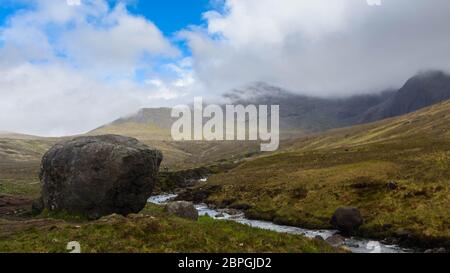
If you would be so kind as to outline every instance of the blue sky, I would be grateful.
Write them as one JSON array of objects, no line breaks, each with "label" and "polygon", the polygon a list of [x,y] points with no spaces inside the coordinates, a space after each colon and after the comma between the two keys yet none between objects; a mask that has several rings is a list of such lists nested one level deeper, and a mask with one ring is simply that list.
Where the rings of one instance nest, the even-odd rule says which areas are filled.
[{"label": "blue sky", "polygon": [[[173,37],[177,32],[186,28],[192,25],[198,26],[206,24],[203,18],[203,13],[209,10],[213,9],[219,5],[211,4],[218,1],[204,0],[131,0],[126,1],[120,0],[108,0],[111,9],[120,2],[126,2],[129,13],[139,16],[143,16],[148,20],[156,24],[159,29],[168,37]],[[20,11],[28,10],[33,8],[32,1],[22,0],[0,0],[1,4],[0,13],[0,27],[6,24],[8,19],[15,14]],[[190,55],[189,49],[183,41],[177,40],[173,40],[185,55]]]},{"label": "blue sky", "polygon": [[[16,112],[15,116],[26,115],[18,110],[18,104],[23,109],[41,106],[49,111],[28,113],[35,117],[42,114],[39,118],[40,122],[17,122],[12,119],[0,120],[0,131],[16,131],[42,135],[64,135],[79,132],[133,112],[142,107],[164,106],[177,104],[181,97],[193,90],[195,82],[193,76],[191,59],[192,55],[186,41],[177,37],[177,32],[188,29],[192,25],[199,27],[207,25],[203,18],[203,13],[213,8],[209,0],[170,0],[160,1],[126,0],[122,1],[108,0],[81,0],[80,5],[71,0],[0,0],[0,97],[9,97],[0,102],[0,112]],[[69,116],[76,121],[69,125],[55,116]],[[6,81],[8,77],[21,77],[11,81]],[[49,118],[50,111],[56,113],[53,118]],[[9,93],[2,91],[8,89]]]},{"label": "blue sky", "polygon": [[202,96],[205,101],[223,101],[223,94],[235,89],[245,90],[257,81],[306,95],[324,97],[339,97],[374,92],[401,85],[420,70],[435,69],[450,71],[450,65],[448,25],[450,25],[450,0],[382,0],[382,6],[369,6],[365,0],[122,0],[0,0],[0,130],[52,136],[82,133],[145,107],[157,107],[191,103],[194,96]]},{"label": "blue sky", "polygon": [[4,24],[7,17],[14,13],[21,8],[25,6],[26,5],[14,3],[8,0],[5,0],[5,1],[1,3],[0,14],[0,25]]},{"label": "blue sky", "polygon": [[[210,0],[144,0],[132,0],[134,1],[129,1],[128,10],[134,14],[145,17],[156,24],[166,35],[170,35],[190,25],[200,25],[204,23],[202,19],[202,13],[214,7],[210,4]],[[4,0],[0,0],[1,5],[0,10],[0,25],[4,24],[7,18],[19,10],[29,8],[32,6],[21,1]],[[108,0],[108,1],[112,7],[119,2],[119,0]]]},{"label": "blue sky", "polygon": [[[154,22],[167,36],[182,29],[189,25],[199,25],[203,23],[202,17],[202,13],[208,10],[211,6],[208,0],[147,0],[138,2],[129,6],[129,10],[134,14],[142,15]],[[113,4],[116,1],[112,1]]]}]

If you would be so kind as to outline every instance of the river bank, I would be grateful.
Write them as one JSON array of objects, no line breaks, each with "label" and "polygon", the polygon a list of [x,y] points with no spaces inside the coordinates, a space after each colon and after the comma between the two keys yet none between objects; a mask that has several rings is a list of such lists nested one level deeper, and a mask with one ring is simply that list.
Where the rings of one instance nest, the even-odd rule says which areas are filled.
[{"label": "river bank", "polygon": [[[320,238],[326,240],[337,234],[337,230],[317,230],[305,229],[297,227],[278,225],[272,222],[247,219],[242,211],[222,209],[213,209],[204,204],[195,204],[200,216],[205,216],[206,215],[218,220],[233,221],[256,228],[274,231],[276,232],[297,235],[301,235],[310,238]],[[409,249],[394,245],[385,244],[379,241],[359,238],[355,237],[345,238],[343,246],[355,253],[409,253],[416,252],[412,249]],[[162,205],[178,197],[176,194],[161,194],[150,198],[148,203]]]}]

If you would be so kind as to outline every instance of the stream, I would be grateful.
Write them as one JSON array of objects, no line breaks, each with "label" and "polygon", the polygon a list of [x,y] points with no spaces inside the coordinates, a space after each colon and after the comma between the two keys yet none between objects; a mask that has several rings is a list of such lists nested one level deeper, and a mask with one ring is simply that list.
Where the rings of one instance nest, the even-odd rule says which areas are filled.
[{"label": "stream", "polygon": [[[278,225],[271,222],[247,219],[243,213],[231,214],[227,213],[228,210],[215,210],[210,208],[205,204],[197,204],[196,207],[201,217],[207,215],[218,220],[224,220],[233,221],[253,227],[283,233],[298,235],[302,235],[310,238],[314,238],[320,236],[325,240],[336,234],[337,230],[312,230],[289,226]],[[406,249],[395,245],[387,245],[377,241],[353,237],[345,240],[344,246],[349,249],[354,253],[409,253],[414,251],[410,249]],[[175,194],[164,194],[162,195],[154,196],[149,199],[149,203],[163,205],[177,197]]]}]

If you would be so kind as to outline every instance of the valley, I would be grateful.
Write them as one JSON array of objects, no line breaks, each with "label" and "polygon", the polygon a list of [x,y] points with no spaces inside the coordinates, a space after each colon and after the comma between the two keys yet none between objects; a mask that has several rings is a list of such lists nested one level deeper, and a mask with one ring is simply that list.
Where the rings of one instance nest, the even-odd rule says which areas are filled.
[{"label": "valley", "polygon": [[[239,103],[279,103],[281,107],[282,140],[280,151],[261,154],[259,142],[235,141],[172,141],[170,135],[171,117],[169,108],[143,109],[135,115],[119,119],[85,134],[92,136],[114,134],[134,137],[143,143],[161,150],[164,157],[154,194],[177,192],[179,199],[208,204],[213,209],[238,209],[244,211],[247,219],[268,221],[276,224],[316,230],[331,229],[330,219],[337,208],[348,206],[359,208],[365,221],[355,235],[423,251],[429,249],[450,248],[450,101],[446,101],[447,77],[435,73],[410,79],[401,90],[372,97],[358,97],[336,103],[340,107],[332,108],[334,102],[300,97],[283,93],[260,97],[249,100],[233,98]],[[234,223],[218,222],[203,216],[198,223],[191,223],[166,215],[158,205],[149,205],[140,216],[109,218],[90,223],[67,215],[50,215],[32,216],[30,203],[40,195],[39,169],[42,155],[57,142],[71,138],[48,138],[8,133],[0,133],[0,238],[0,251],[64,251],[62,242],[71,239],[82,239],[96,244],[88,244],[88,251],[125,252],[221,251],[324,252],[347,251],[333,248],[314,239],[253,229]],[[167,236],[175,237],[173,244],[159,247],[147,245],[148,240],[166,240]],[[409,104],[405,98],[421,96],[422,104]],[[189,239],[176,235],[179,230],[193,230]],[[210,176],[208,182],[197,185],[191,182],[205,176]],[[222,246],[219,241],[226,237],[231,244]],[[114,237],[118,243],[111,245],[104,243]],[[402,101],[410,106],[404,108],[397,105]],[[363,101],[367,102],[359,108],[352,107]],[[195,243],[200,237],[203,241],[202,246]],[[106,234],[96,233],[97,228]],[[398,113],[390,111],[402,108]],[[352,119],[341,119],[344,115]],[[146,234],[148,227],[152,235]]]},{"label": "valley", "polygon": [[362,126],[340,129],[290,142],[284,150],[270,155],[264,155],[248,160],[232,170],[212,176],[206,185],[188,191],[180,198],[211,204],[218,207],[246,207],[246,217],[271,221],[276,223],[315,229],[331,229],[329,219],[337,207],[350,206],[360,209],[365,221],[358,233],[364,237],[386,239],[406,245],[426,248],[443,246],[448,248],[450,241],[450,179],[450,143],[449,139],[450,103],[449,101],[400,117]]}]

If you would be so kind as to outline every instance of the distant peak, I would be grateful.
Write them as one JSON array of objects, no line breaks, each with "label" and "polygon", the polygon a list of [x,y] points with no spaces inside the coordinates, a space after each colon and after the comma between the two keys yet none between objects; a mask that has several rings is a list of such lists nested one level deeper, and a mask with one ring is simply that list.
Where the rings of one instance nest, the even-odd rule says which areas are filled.
[{"label": "distant peak", "polygon": [[288,97],[293,95],[292,93],[284,89],[262,82],[257,82],[252,84],[251,84],[242,88],[236,89],[224,94],[223,97],[229,99],[233,101],[240,101],[255,100],[263,98],[279,98]]},{"label": "distant peak", "polygon": [[450,77],[450,75],[441,70],[426,70],[428,71],[423,71],[419,72],[415,77],[412,78],[421,79],[428,79],[445,78]]}]

